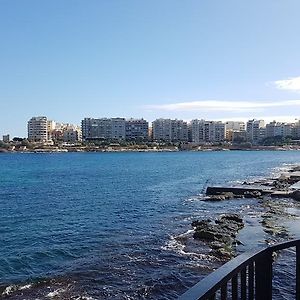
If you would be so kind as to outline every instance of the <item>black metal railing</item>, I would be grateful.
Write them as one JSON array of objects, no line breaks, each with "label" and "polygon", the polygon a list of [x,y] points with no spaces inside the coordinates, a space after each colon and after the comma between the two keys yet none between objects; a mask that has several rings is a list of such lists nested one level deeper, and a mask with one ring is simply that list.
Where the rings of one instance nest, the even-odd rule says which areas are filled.
[{"label": "black metal railing", "polygon": [[178,300],[185,300],[224,299],[247,299],[268,300],[272,299],[273,253],[287,248],[296,247],[296,290],[295,292],[297,300],[300,300],[300,240],[292,240],[287,242],[277,244],[266,248],[257,252],[245,253],[238,256],[225,264],[198,283],[182,295]]}]

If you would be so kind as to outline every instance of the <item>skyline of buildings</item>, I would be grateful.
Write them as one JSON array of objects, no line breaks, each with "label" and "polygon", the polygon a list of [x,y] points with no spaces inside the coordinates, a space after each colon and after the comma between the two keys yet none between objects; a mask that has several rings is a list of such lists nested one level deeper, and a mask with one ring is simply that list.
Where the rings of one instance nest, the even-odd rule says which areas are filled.
[{"label": "skyline of buildings", "polygon": [[[199,144],[206,143],[237,142],[249,142],[253,144],[257,144],[266,138],[279,137],[291,137],[294,139],[300,139],[300,121],[292,122],[279,122],[275,121],[265,124],[264,120],[251,119],[246,122],[238,121],[212,121],[201,119],[193,119],[188,122],[183,120],[166,118],[160,118],[153,121],[152,123],[142,118],[138,119],[130,118],[128,119],[120,117],[112,118],[84,118],[81,122],[81,126],[67,123],[60,123],[52,120],[48,120],[46,116],[40,116],[29,119],[27,125],[27,129],[28,133],[27,137],[28,141],[33,142],[51,143],[56,142],[73,143],[77,142],[98,140],[102,141],[106,140],[113,141],[136,141],[140,142],[147,141],[178,142]],[[10,135],[7,134],[2,137],[3,142],[10,142]]]}]

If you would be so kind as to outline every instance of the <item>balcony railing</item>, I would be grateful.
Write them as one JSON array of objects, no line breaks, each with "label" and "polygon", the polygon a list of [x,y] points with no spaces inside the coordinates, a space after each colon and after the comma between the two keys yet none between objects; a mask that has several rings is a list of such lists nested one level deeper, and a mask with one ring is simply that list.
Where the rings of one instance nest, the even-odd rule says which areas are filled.
[{"label": "balcony railing", "polygon": [[186,292],[178,299],[180,300],[229,299],[249,299],[268,300],[272,299],[273,253],[287,248],[296,247],[296,290],[295,292],[297,300],[300,300],[300,240],[292,240],[287,242],[276,244],[254,253],[245,253],[238,256],[222,266],[214,272],[209,275]]}]

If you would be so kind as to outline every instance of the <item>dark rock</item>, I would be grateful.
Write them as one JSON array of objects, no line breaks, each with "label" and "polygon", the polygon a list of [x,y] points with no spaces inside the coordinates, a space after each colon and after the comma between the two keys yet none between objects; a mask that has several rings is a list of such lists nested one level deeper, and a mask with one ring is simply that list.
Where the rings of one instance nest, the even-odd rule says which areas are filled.
[{"label": "dark rock", "polygon": [[253,190],[255,191],[247,191],[244,193],[244,197],[247,198],[260,198],[262,196],[261,192],[257,191]]},{"label": "dark rock", "polygon": [[194,227],[205,226],[212,222],[210,219],[205,219],[207,220],[197,220],[192,222],[192,226]]},{"label": "dark rock", "polygon": [[223,259],[228,260],[232,258],[233,254],[233,252],[227,249],[223,248],[219,248],[219,249],[214,250],[210,253],[217,257]]},{"label": "dark rock", "polygon": [[216,239],[215,232],[208,231],[204,230],[196,230],[193,236],[196,239],[204,240],[209,241],[215,241]]},{"label": "dark rock", "polygon": [[292,198],[297,201],[300,201],[300,190],[295,190],[297,191],[293,191],[293,192],[289,194],[291,198]]},{"label": "dark rock", "polygon": [[227,198],[223,195],[211,195],[205,200],[212,201],[222,201],[226,199]]},{"label": "dark rock", "polygon": [[232,257],[232,246],[238,242],[235,239],[237,232],[244,226],[243,220],[239,215],[235,214],[224,214],[219,217],[214,223],[210,219],[204,220],[197,220],[192,223],[193,227],[195,227],[195,231],[193,235],[194,239],[200,240],[204,242],[212,249],[213,249],[212,254],[218,257],[221,257],[225,259]]},{"label": "dark rock", "polygon": [[223,215],[217,220],[222,221],[232,221],[238,223],[243,223],[243,219],[237,214],[225,214]]},{"label": "dark rock", "polygon": [[214,241],[210,243],[210,247],[213,249],[219,249],[223,247],[224,245],[224,244],[217,241]]}]

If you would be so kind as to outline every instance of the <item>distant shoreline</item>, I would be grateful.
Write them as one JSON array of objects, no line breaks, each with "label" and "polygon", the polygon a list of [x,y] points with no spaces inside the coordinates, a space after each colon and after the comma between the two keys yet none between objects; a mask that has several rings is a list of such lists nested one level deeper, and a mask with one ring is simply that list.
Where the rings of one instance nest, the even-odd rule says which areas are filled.
[{"label": "distant shoreline", "polygon": [[234,151],[300,151],[300,146],[260,146],[248,148],[236,147],[218,147],[215,146],[211,147],[205,147],[197,149],[189,149],[167,148],[151,148],[145,149],[120,147],[116,148],[106,148],[108,149],[100,148],[78,148],[74,147],[70,148],[48,148],[26,149],[22,149],[18,150],[14,149],[0,149],[0,153],[29,153],[33,154],[48,153],[96,153],[129,152],[140,152],[145,153],[149,152],[153,153],[162,152],[199,152]]}]

